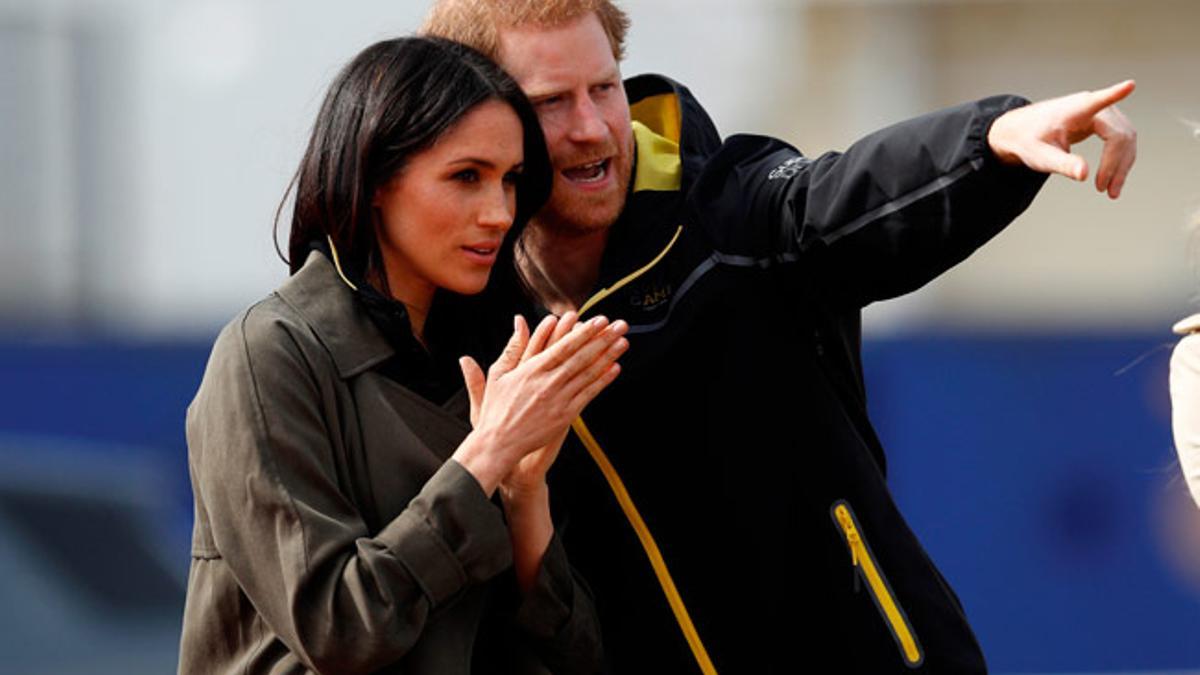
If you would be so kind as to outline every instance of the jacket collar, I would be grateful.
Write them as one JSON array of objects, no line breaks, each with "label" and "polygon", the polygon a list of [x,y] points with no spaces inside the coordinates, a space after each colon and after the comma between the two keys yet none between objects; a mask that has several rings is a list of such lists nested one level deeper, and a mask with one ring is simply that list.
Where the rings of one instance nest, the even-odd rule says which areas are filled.
[{"label": "jacket collar", "polygon": [[634,171],[629,194],[621,214],[611,228],[604,254],[601,260],[597,294],[588,300],[589,305],[615,290],[614,286],[649,264],[671,246],[680,227],[679,201],[684,195],[705,161],[720,145],[719,134],[707,115],[683,85],[661,75],[641,75],[625,81],[636,148]]},{"label": "jacket collar", "polygon": [[720,134],[708,114],[685,86],[665,76],[654,74],[646,74],[627,79],[624,83],[632,118],[663,139],[674,144],[680,166],[681,189],[686,192],[707,161],[721,146]]},{"label": "jacket collar", "polygon": [[677,191],[681,188],[682,174],[678,142],[656,132],[641,121],[635,119],[632,123],[636,149],[636,160],[632,190],[635,193],[643,191]]},{"label": "jacket collar", "polygon": [[332,356],[340,377],[350,378],[391,358],[396,353],[364,309],[355,300],[352,289],[339,275],[334,265],[319,251],[313,250],[300,270],[286,281],[277,291],[278,295],[301,316]]}]

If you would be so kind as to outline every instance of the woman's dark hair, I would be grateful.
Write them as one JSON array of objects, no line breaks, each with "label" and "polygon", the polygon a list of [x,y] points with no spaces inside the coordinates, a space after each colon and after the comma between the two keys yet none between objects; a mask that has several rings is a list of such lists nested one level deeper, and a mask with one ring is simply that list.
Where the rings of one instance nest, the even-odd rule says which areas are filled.
[{"label": "woman's dark hair", "polygon": [[[514,80],[489,59],[467,46],[439,38],[407,37],[378,42],[362,51],[339,73],[326,94],[312,131],[312,136],[292,185],[296,190],[287,261],[293,275],[301,268],[313,243],[331,238],[342,264],[362,275],[381,271],[371,203],[376,190],[401,170],[409,158],[427,148],[476,106],[491,99],[507,103],[522,121],[525,166],[517,184],[517,212],[504,249],[508,252],[528,219],[543,205],[550,192],[551,176],[545,144],[535,112]],[[283,207],[282,202],[276,216],[276,228]]]}]

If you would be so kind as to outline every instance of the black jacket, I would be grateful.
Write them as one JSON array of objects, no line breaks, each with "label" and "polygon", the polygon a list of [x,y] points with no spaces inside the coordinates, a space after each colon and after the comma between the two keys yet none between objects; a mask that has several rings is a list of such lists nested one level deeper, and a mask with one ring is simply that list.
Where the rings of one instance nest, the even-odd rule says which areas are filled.
[{"label": "black jacket", "polygon": [[[645,119],[648,128],[635,127],[638,151],[635,179],[625,210],[613,229],[602,265],[599,300],[587,311],[629,321],[631,346],[620,377],[581,416],[617,470],[654,535],[717,670],[725,674],[805,672],[807,664],[838,663],[837,672],[985,672],[984,660],[959,602],[902,518],[887,488],[885,455],[868,418],[860,362],[860,309],[866,304],[912,291],[968,256],[1026,208],[1045,179],[1040,173],[999,165],[986,145],[987,128],[997,115],[1026,101],[1012,97],[992,98],[927,115],[872,134],[845,151],[810,159],[778,139],[741,135],[721,141],[711,121],[683,86],[661,77],[643,76],[625,83],[635,119]],[[551,489],[567,551],[593,588],[612,673],[690,673],[699,672],[636,538],[592,459],[573,438],[551,473]]]}]

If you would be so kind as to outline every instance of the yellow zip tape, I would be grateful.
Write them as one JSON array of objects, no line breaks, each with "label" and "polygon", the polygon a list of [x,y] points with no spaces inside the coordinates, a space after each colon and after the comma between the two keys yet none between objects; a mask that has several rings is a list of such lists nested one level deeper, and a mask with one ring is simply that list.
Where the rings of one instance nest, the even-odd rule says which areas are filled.
[{"label": "yellow zip tape", "polygon": [[659,549],[618,474],[592,435],[581,417],[577,417],[572,424],[572,428],[602,472],[621,508],[634,530],[648,558],[680,628],[701,670],[704,675],[717,675],[716,670],[691,620],[685,605],[674,583]]},{"label": "yellow zip tape", "polygon": [[890,626],[907,665],[914,668],[921,664],[923,657],[915,636],[898,603],[888,588],[882,572],[877,566],[869,550],[848,504],[842,500],[834,505],[834,514],[842,529],[852,556],[852,564],[860,569],[867,580],[868,586],[875,597],[885,620]]},{"label": "yellow zip tape", "polygon": [[[668,570],[666,563],[653,537],[637,509],[616,470],[580,416],[573,421],[572,429],[600,469],[623,512],[634,530],[648,558],[669,605],[703,675],[718,675],[716,670],[707,652]],[[678,227],[676,232],[664,249],[650,262],[617,282],[613,286],[603,289],[590,298],[578,311],[580,316],[602,300],[647,271],[659,262],[677,241],[682,231],[682,227]]]}]

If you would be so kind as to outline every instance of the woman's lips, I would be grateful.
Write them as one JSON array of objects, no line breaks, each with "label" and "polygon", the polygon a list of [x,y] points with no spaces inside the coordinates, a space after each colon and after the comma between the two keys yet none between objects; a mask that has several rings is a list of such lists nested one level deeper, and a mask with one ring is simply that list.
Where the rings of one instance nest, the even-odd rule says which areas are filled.
[{"label": "woman's lips", "polygon": [[482,244],[473,244],[461,246],[461,250],[466,254],[468,258],[475,262],[489,264],[495,261],[499,248],[499,243],[484,243]]}]

